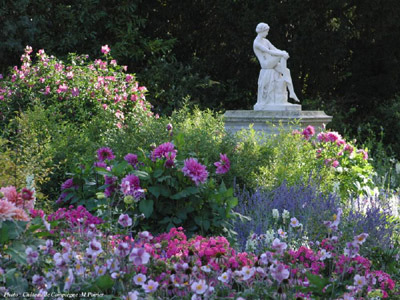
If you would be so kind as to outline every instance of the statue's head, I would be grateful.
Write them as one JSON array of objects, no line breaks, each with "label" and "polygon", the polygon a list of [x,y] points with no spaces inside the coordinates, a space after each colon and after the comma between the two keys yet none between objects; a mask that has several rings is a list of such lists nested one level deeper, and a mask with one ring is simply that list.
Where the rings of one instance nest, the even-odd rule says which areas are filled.
[{"label": "statue's head", "polygon": [[270,28],[268,24],[264,23],[259,23],[256,28],[256,32],[259,34],[259,33],[268,32]]}]

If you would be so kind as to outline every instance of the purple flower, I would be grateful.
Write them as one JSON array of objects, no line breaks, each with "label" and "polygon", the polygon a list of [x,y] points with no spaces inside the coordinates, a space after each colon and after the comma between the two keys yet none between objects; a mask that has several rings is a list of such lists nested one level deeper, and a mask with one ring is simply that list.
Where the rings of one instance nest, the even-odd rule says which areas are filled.
[{"label": "purple flower", "polygon": [[285,268],[286,267],[282,264],[280,264],[276,266],[272,265],[270,266],[271,276],[276,280],[279,282],[281,282],[289,277],[289,270]]},{"label": "purple flower", "polygon": [[173,128],[172,124],[170,123],[166,125],[166,127],[167,131],[171,131]]},{"label": "purple flower", "polygon": [[25,249],[27,263],[31,265],[32,264],[36,262],[37,262],[39,255],[40,254],[36,251],[35,251],[30,247],[29,247]]},{"label": "purple flower", "polygon": [[132,224],[132,219],[128,216],[130,215],[125,214],[121,214],[118,220],[118,222],[121,226],[126,227],[131,226]]},{"label": "purple flower", "polygon": [[115,250],[115,251],[118,256],[123,257],[127,256],[129,254],[130,246],[129,244],[125,242],[120,242]]},{"label": "purple flower", "polygon": [[97,156],[98,160],[102,162],[106,160],[112,160],[116,157],[115,156],[110,148],[106,147],[104,147],[97,150]]},{"label": "purple flower", "polygon": [[208,175],[208,171],[207,171],[205,166],[198,163],[196,159],[192,158],[191,158],[184,160],[184,167],[182,168],[182,172],[183,172],[185,176],[189,177],[192,181],[196,183],[196,185],[199,185],[199,183],[204,183],[207,179]]},{"label": "purple flower", "polygon": [[87,248],[86,249],[87,254],[94,256],[96,256],[102,252],[103,252],[101,245],[100,241],[99,243],[95,238],[89,243],[89,247]]},{"label": "purple flower", "polygon": [[287,244],[283,242],[282,242],[277,238],[275,239],[274,240],[272,244],[272,248],[276,250],[278,254],[279,253],[282,254],[287,247]]},{"label": "purple flower", "polygon": [[140,189],[140,181],[138,177],[132,174],[130,174],[128,175],[122,179],[121,184],[121,191],[122,191],[124,195],[131,195],[133,196],[137,194],[134,192]]},{"label": "purple flower", "polygon": [[171,142],[167,142],[160,145],[152,151],[151,157],[154,162],[157,158],[166,158],[169,153],[173,153],[176,155],[177,150],[173,148],[175,147],[174,146]]},{"label": "purple flower", "polygon": [[135,168],[136,168],[138,162],[138,158],[137,155],[130,153],[128,153],[124,158],[125,162],[126,161]]},{"label": "purple flower", "polygon": [[79,187],[73,183],[73,178],[69,178],[71,179],[67,179],[61,186],[61,190],[69,189],[73,188],[76,189]]},{"label": "purple flower", "polygon": [[230,162],[226,154],[220,154],[220,161],[214,163],[215,166],[217,167],[216,174],[224,174],[228,172],[230,168]]},{"label": "purple flower", "polygon": [[150,258],[150,254],[146,252],[144,248],[134,248],[129,256],[129,261],[132,261],[136,266],[148,264]]},{"label": "purple flower", "polygon": [[94,167],[102,168],[106,169],[104,168],[107,168],[107,164],[104,162],[95,162],[94,165]]}]

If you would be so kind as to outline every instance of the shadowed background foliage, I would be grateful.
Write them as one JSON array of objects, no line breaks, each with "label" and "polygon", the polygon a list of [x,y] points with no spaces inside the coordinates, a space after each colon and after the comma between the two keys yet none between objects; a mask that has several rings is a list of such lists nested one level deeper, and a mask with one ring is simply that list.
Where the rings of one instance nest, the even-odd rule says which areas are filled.
[{"label": "shadowed background foliage", "polygon": [[67,1],[23,0],[8,1],[0,0],[0,72],[6,74],[8,69],[17,64],[25,46],[30,45],[36,50],[43,48],[48,53],[63,59],[70,52],[89,54],[93,58],[98,57],[101,45],[108,44],[118,63],[128,65],[128,71],[137,73],[138,80],[150,89],[148,99],[154,106],[155,111],[167,115],[189,98],[189,103],[218,110],[231,109],[251,109],[256,99],[256,85],[259,67],[252,50],[257,22],[267,22],[271,27],[269,39],[278,48],[287,50],[291,56],[289,63],[297,93],[301,95],[303,109],[322,109],[335,117],[330,127],[362,141],[381,139],[393,153],[400,153],[400,146],[397,142],[400,137],[399,93],[399,51],[396,44],[400,37],[400,23],[396,20],[400,12],[400,3],[396,0],[372,0],[358,1],[336,0],[284,0],[280,1],[204,0],[182,1],[160,0],[71,0]]}]

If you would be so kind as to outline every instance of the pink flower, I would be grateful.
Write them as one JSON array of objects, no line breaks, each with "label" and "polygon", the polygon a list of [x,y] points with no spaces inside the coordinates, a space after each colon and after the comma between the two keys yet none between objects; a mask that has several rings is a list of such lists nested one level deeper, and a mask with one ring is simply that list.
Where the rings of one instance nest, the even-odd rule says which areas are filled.
[{"label": "pink flower", "polygon": [[184,166],[182,169],[183,174],[188,177],[197,185],[199,185],[199,183],[204,183],[207,179],[208,175],[208,171],[207,171],[205,166],[198,163],[196,159],[192,158],[191,158],[184,160]]},{"label": "pink flower", "polygon": [[133,279],[135,283],[135,284],[140,285],[146,284],[145,283],[146,279],[147,279],[146,275],[140,273],[136,275],[135,275]]},{"label": "pink flower", "polygon": [[213,164],[217,167],[216,174],[224,174],[228,172],[230,168],[230,162],[226,154],[220,154],[220,161],[218,162],[216,162]]},{"label": "pink flower", "polygon": [[124,195],[130,195],[135,196],[137,190],[140,190],[140,180],[136,175],[130,174],[129,174],[122,179],[121,184],[121,191],[122,191]]},{"label": "pink flower", "polygon": [[340,165],[339,162],[340,161],[334,160],[332,163],[332,167],[336,168]]},{"label": "pink flower", "polygon": [[72,88],[71,93],[73,97],[75,97],[79,96],[80,92],[78,88],[77,87],[73,87],[75,88]]},{"label": "pink flower", "polygon": [[308,139],[315,134],[315,130],[313,126],[310,125],[308,126],[303,130],[302,134],[305,138],[305,139],[309,140]]},{"label": "pink flower", "polygon": [[66,84],[62,84],[61,86],[60,84],[57,90],[57,94],[58,92],[59,94],[63,92],[67,92],[68,90],[68,86]]},{"label": "pink flower", "polygon": [[108,45],[105,45],[101,47],[101,52],[106,55],[110,52],[110,49]]}]

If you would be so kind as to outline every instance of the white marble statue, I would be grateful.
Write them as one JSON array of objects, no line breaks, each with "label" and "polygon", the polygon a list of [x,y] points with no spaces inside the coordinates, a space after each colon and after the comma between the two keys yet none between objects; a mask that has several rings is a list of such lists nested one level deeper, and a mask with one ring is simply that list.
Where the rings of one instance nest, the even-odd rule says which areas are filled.
[{"label": "white marble statue", "polygon": [[300,105],[295,105],[288,103],[287,98],[288,100],[287,88],[289,91],[289,96],[296,101],[300,101],[299,100],[294,91],[290,71],[287,67],[287,59],[289,58],[289,54],[285,51],[277,49],[266,37],[268,34],[270,27],[264,23],[259,23],[256,28],[257,36],[254,41],[253,46],[254,51],[260,63],[261,67],[258,83],[258,91],[257,102],[253,109],[258,110],[267,110],[276,108],[277,110],[284,109],[291,106],[295,106],[300,107]]}]

